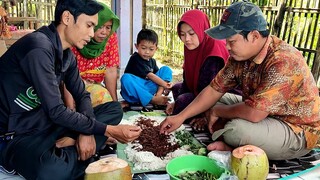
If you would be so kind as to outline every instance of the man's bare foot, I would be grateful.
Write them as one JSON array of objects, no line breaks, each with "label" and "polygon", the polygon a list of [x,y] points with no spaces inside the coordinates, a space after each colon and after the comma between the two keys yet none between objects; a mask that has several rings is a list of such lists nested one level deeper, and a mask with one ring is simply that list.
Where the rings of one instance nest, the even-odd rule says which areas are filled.
[{"label": "man's bare foot", "polygon": [[207,146],[207,149],[210,151],[216,150],[221,151],[231,151],[234,149],[232,148],[222,141],[216,141],[212,143]]},{"label": "man's bare foot", "polygon": [[63,137],[59,139],[56,141],[56,146],[57,148],[61,148],[69,146],[71,146],[75,145],[76,141],[73,139],[69,137]]},{"label": "man's bare foot", "polygon": [[192,119],[190,123],[189,123],[195,131],[200,132],[205,131],[208,127],[208,122],[206,118],[204,117],[199,117],[201,118],[196,118]]},{"label": "man's bare foot", "polygon": [[166,105],[168,103],[169,99],[170,98],[166,96],[162,96],[161,95],[157,96],[153,96],[152,100],[151,101],[152,104],[157,105]]}]

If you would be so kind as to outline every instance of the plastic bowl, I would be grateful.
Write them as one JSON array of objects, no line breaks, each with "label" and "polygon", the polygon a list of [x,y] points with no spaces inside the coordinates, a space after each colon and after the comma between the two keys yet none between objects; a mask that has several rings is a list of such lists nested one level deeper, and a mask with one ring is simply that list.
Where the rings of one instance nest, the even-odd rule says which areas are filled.
[{"label": "plastic bowl", "polygon": [[184,155],[186,156],[181,156],[173,159],[168,163],[166,167],[166,171],[169,175],[171,180],[180,180],[177,176],[182,173],[184,173],[187,171],[200,171],[204,170],[215,175],[219,177],[225,172],[225,168],[219,166],[216,162],[216,161],[205,156],[195,155]]}]

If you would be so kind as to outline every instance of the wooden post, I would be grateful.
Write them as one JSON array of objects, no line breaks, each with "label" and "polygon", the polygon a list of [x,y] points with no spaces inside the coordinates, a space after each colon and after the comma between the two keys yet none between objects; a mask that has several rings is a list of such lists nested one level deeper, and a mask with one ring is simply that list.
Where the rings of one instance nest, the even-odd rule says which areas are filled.
[{"label": "wooden post", "polygon": [[318,40],[316,51],[315,58],[313,62],[312,69],[313,70],[311,70],[315,80],[317,83],[318,87],[319,87],[318,83],[320,74],[319,70],[320,72],[320,37]]},{"label": "wooden post", "polygon": [[146,0],[142,0],[142,28],[146,28],[147,21],[146,20],[146,11],[147,13],[146,4]]},{"label": "wooden post", "polygon": [[[27,2],[28,4],[27,0],[23,0],[23,17],[28,17],[27,10]],[[25,29],[29,29],[29,22],[28,21],[24,21],[23,24],[23,28]]]},{"label": "wooden post", "polygon": [[284,1],[280,6],[280,8],[279,8],[277,16],[273,27],[273,32],[275,33],[272,33],[276,36],[279,36],[280,35],[280,31],[282,27],[282,22],[283,24],[284,17],[286,10],[286,4]]},{"label": "wooden post", "polygon": [[119,47],[120,55],[120,69],[124,70],[129,59],[131,54],[132,35],[132,31],[131,24],[132,26],[131,19],[131,12],[130,1],[126,1],[116,0],[116,13],[117,15],[120,19],[120,26],[118,30],[117,29]]},{"label": "wooden post", "polygon": [[159,38],[162,39],[162,47],[164,48],[163,55],[166,56],[168,55],[167,37],[167,22],[168,18],[167,11],[168,7],[167,5],[167,1],[163,1],[163,10],[162,25],[163,29],[162,34],[163,36]]}]

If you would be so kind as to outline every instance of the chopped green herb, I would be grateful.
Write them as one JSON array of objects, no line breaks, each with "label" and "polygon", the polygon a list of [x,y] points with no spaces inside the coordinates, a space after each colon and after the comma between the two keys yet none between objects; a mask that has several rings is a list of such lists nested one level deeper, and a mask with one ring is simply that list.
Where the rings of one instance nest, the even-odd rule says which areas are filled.
[{"label": "chopped green herb", "polygon": [[178,175],[176,177],[182,180],[201,180],[199,179],[204,180],[216,180],[218,177],[215,175],[206,171],[207,170],[203,170],[201,171],[187,171],[183,173],[181,173]]},{"label": "chopped green herb", "polygon": [[195,143],[196,140],[195,139],[192,135],[191,133],[184,131],[179,131],[175,133],[175,136],[178,140],[178,142],[180,146],[189,146],[189,149],[193,154],[206,156],[207,155],[207,151],[206,147],[198,142]]}]

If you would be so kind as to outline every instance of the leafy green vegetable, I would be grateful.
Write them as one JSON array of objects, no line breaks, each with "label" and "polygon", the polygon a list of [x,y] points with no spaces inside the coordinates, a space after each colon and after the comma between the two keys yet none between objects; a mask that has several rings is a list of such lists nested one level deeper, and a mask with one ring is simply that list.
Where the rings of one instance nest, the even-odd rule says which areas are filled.
[{"label": "leafy green vegetable", "polygon": [[163,112],[156,111],[144,112],[142,111],[140,112],[146,116],[164,116],[167,115]]},{"label": "leafy green vegetable", "polygon": [[205,156],[207,155],[207,149],[203,147],[198,150],[198,155],[202,155]]},{"label": "leafy green vegetable", "polygon": [[216,180],[218,177],[214,174],[210,173],[205,170],[201,170],[203,171],[187,171],[183,173],[181,173],[178,175],[176,177],[182,180],[201,180],[199,179],[204,180]]},{"label": "leafy green vegetable", "polygon": [[195,140],[195,139],[192,135],[192,134],[186,131],[179,131],[175,133],[175,136],[178,140],[179,145],[182,146],[189,146],[189,149],[193,154],[206,156],[208,152],[207,151],[206,147]]}]

